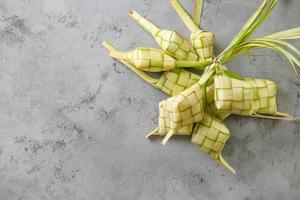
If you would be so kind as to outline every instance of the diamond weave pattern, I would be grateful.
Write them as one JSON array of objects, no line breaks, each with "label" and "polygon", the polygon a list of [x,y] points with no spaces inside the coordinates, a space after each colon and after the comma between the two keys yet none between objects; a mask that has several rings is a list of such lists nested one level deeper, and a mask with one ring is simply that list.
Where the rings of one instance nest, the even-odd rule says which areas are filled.
[{"label": "diamond weave pattern", "polygon": [[276,100],[277,90],[277,86],[275,82],[269,80],[261,79],[245,79],[245,81],[249,83],[254,87],[253,104],[253,111],[260,114],[276,114],[277,112],[277,105]]},{"label": "diamond weave pattern", "polygon": [[230,112],[236,114],[247,115],[251,115],[252,113],[252,102],[254,93],[254,89],[252,85],[249,83],[245,81],[232,78],[225,76],[216,75],[214,78],[214,87],[215,85],[214,94],[215,104],[218,111],[223,112]]},{"label": "diamond weave pattern", "polygon": [[135,66],[135,67],[144,71],[156,72],[165,71],[172,69],[176,67],[176,63],[175,59],[170,56],[159,49],[149,48],[139,48],[134,50],[133,50],[126,53],[126,57],[125,59]]},{"label": "diamond weave pattern", "polygon": [[158,88],[170,96],[172,96],[176,95],[181,92],[190,87],[199,81],[200,77],[200,76],[196,74],[183,69],[174,69],[163,73],[156,84],[157,89]]},{"label": "diamond weave pattern", "polygon": [[[176,132],[181,128],[188,125],[198,122],[202,120],[204,116],[204,101],[205,96],[204,93],[204,89],[198,82],[191,87],[178,94],[175,96],[171,97],[166,100],[161,102],[159,106],[160,108],[160,113],[164,113],[161,115],[166,117],[166,120],[170,120],[170,129]],[[159,121],[159,126],[163,122]]]},{"label": "diamond weave pattern", "polygon": [[193,131],[192,138],[192,142],[197,145],[200,149],[210,156],[216,159],[217,159],[226,142],[229,138],[230,136],[230,132],[223,122],[222,122],[206,113],[204,118],[201,122],[196,125]]},{"label": "diamond weave pattern", "polygon": [[193,46],[199,57],[199,60],[203,60],[212,59],[214,48],[214,34],[210,32],[200,30],[200,31],[195,32],[191,33],[190,40],[191,45]]},{"label": "diamond weave pattern", "polygon": [[156,41],[162,49],[164,51],[174,57],[175,59],[180,60],[185,60],[194,61],[198,60],[198,56],[191,44],[175,31],[164,30],[160,30],[156,35],[155,37],[154,37]]}]

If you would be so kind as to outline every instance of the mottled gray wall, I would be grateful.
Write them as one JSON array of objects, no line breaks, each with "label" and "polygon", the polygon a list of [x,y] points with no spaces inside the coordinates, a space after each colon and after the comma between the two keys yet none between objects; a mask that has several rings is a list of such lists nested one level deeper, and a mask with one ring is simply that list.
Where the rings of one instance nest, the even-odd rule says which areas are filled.
[{"label": "mottled gray wall", "polygon": [[[243,117],[231,117],[226,121],[232,132],[232,136],[224,151],[225,158],[237,168],[237,174],[233,175],[196,149],[187,138],[173,138],[165,147],[161,147],[159,139],[151,141],[145,139],[145,135],[157,126],[157,103],[167,96],[145,83],[124,66],[108,57],[106,52],[98,43],[107,38],[123,50],[141,46],[157,47],[150,37],[126,15],[133,8],[163,27],[176,30],[188,36],[188,32],[178,18],[167,0],[109,0],[0,0],[0,181],[0,200],[38,200],[42,199],[91,200],[180,199],[221,200],[280,200],[284,199],[293,200],[300,199],[300,125],[292,122],[256,119]],[[300,86],[295,85],[291,68],[282,56],[266,50],[252,52],[249,59],[245,55],[227,65],[230,69],[249,77],[269,78],[279,83],[279,109],[300,116]],[[262,0],[206,0],[203,21],[203,27],[215,32],[217,37],[216,43],[218,52],[225,47]],[[262,35],[300,25],[300,0],[281,0],[273,14],[255,34]],[[185,7],[192,9],[192,1],[184,0]]]}]

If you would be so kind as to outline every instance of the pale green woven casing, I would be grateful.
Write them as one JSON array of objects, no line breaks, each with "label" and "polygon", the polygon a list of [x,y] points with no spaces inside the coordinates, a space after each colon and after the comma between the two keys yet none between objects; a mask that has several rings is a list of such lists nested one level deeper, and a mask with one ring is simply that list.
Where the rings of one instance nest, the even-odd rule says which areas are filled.
[{"label": "pale green woven casing", "polygon": [[137,22],[148,32],[152,35],[155,40],[162,50],[178,60],[187,60],[194,61],[198,60],[198,56],[197,54],[190,43],[186,40],[178,33],[174,31],[166,30],[161,29],[136,12],[134,11],[130,11],[130,16]]},{"label": "pale green woven casing", "polygon": [[193,143],[200,149],[205,153],[217,161],[225,167],[234,173],[236,173],[234,168],[229,164],[227,162],[223,157],[221,152],[224,147],[230,136],[230,132],[223,122],[211,116],[207,113],[206,113],[202,121],[196,124],[193,131],[192,138],[192,143]]},{"label": "pale green woven casing", "polygon": [[217,110],[215,106],[214,95],[214,79],[212,78],[207,82],[206,87],[206,97],[207,111],[214,116],[217,114]]},{"label": "pale green woven casing", "polygon": [[252,110],[252,103],[254,92],[254,87],[249,83],[245,81],[232,78],[225,76],[216,75],[214,78],[214,87],[215,85],[214,93],[215,105],[219,112],[230,112],[235,114],[246,115],[250,115],[253,113]]},{"label": "pale green woven casing", "polygon": [[[198,82],[200,78],[200,76],[196,74],[186,70],[182,69],[172,69],[174,70],[167,71],[162,74],[155,86],[170,96],[173,96],[178,94]],[[165,136],[168,132],[170,129],[170,119],[166,110],[159,112],[159,127],[156,131],[151,133],[151,135],[156,135]],[[178,135],[191,135],[193,128],[194,124],[190,124],[192,125],[185,126],[178,130],[179,131],[175,134]]]},{"label": "pale green woven casing", "polygon": [[172,96],[176,95],[181,92],[190,87],[199,81],[200,77],[199,75],[195,74],[183,69],[172,69],[174,70],[167,71],[162,74],[155,86],[170,96]]},{"label": "pale green woven casing", "polygon": [[230,114],[230,112],[219,112],[217,108],[216,107],[214,97],[214,78],[212,78],[207,82],[206,87],[206,113],[207,111],[210,115],[219,119],[222,120],[226,119]]},{"label": "pale green woven casing", "polygon": [[210,32],[199,30],[199,31],[191,33],[190,40],[191,45],[193,46],[199,57],[199,60],[205,60],[212,59],[213,55],[214,47],[214,34],[211,32]]},{"label": "pale green woven casing", "polygon": [[274,114],[274,116],[277,112],[277,105],[276,100],[277,90],[277,86],[275,82],[269,80],[261,79],[245,79],[245,81],[249,83],[254,87],[253,104],[253,111],[260,114]]},{"label": "pale green woven casing", "polygon": [[[167,134],[168,133],[170,129],[170,125],[171,121],[168,111],[165,109],[163,109],[163,105],[165,104],[165,101],[159,103],[159,125],[158,130],[154,133],[151,134],[154,135],[159,135],[163,136]],[[176,135],[190,135],[192,132],[193,128],[193,124],[189,124],[191,125],[184,126],[177,131]]]},{"label": "pale green woven casing", "polygon": [[181,128],[188,125],[198,122],[202,120],[204,116],[205,102],[204,88],[198,83],[196,84],[173,97],[169,98],[160,105],[160,112],[166,112],[170,120],[170,129],[175,133]]},{"label": "pale green woven casing", "polygon": [[[192,33],[191,34],[190,38],[190,42],[193,47],[196,51],[198,56],[199,56],[199,60],[204,60],[211,59],[213,55],[214,38],[214,34],[213,33],[201,30],[196,21],[196,24],[195,22],[188,13],[178,0],[172,0],[171,3],[177,13],[181,19]],[[196,5],[200,8],[202,6]],[[201,16],[199,15],[200,16],[196,18],[198,18]],[[198,23],[200,19],[196,19],[199,20]],[[196,10],[198,9],[197,7]]]},{"label": "pale green woven casing", "polygon": [[197,54],[191,44],[181,36],[181,35],[174,31],[166,30],[160,30],[157,34],[153,35],[156,41],[160,46],[162,50],[169,54],[178,60],[187,60],[194,61],[198,60],[198,58]]},{"label": "pale green woven casing", "polygon": [[206,113],[204,118],[201,122],[197,123],[193,131],[192,138],[192,142],[195,144],[204,152],[215,159],[218,159],[219,155],[220,155],[221,151],[225,145],[226,141],[228,140],[230,136],[230,132],[226,126],[225,127],[224,123]]},{"label": "pale green woven casing", "polygon": [[132,64],[137,68],[145,71],[156,72],[164,71],[172,69],[176,67],[176,61],[170,56],[165,53],[161,50],[160,49],[148,48],[138,48],[136,49],[125,53],[125,59]]}]

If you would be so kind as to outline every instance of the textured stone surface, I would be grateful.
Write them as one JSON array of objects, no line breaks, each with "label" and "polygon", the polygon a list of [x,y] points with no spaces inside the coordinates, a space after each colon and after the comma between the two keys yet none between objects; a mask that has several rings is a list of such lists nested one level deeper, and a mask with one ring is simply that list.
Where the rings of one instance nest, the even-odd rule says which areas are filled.
[{"label": "textured stone surface", "polygon": [[[233,134],[229,143],[224,150],[224,157],[237,168],[237,175],[232,174],[199,151],[193,146],[188,138],[173,138],[165,147],[161,147],[159,139],[151,141],[145,139],[145,135],[157,126],[158,102],[167,96],[145,83],[125,67],[108,57],[106,52],[99,44],[101,40],[108,39],[124,50],[140,46],[157,47],[150,37],[126,15],[130,9],[135,9],[163,27],[176,30],[188,36],[188,32],[178,18],[167,0],[128,0],[116,1],[94,0],[0,0],[0,166],[0,200],[44,200],[61,199],[84,200],[181,199],[222,200],[226,199],[261,200],[299,199],[300,191],[300,127],[299,123],[238,117],[231,117],[226,121]],[[250,61],[247,56],[243,56],[227,64],[230,69],[248,77],[269,78],[279,83],[279,109],[300,116],[300,87],[294,84],[291,68],[282,56],[268,50],[251,52]],[[262,0],[214,0],[206,0],[203,21],[203,27],[215,32],[217,37],[217,52],[221,51]],[[278,6],[264,25],[255,34],[262,35],[300,25],[300,0],[281,0]],[[193,1],[185,0],[184,4],[191,10]]]}]

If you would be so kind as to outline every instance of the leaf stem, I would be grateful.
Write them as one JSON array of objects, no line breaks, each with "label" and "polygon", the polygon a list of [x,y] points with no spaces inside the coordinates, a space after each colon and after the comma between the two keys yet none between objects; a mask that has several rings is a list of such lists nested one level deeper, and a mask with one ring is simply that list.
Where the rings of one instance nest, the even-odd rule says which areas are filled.
[{"label": "leaf stem", "polygon": [[160,31],[160,28],[155,25],[143,17],[135,11],[131,10],[129,13],[129,17],[130,16],[141,26],[149,33],[154,36]]},{"label": "leaf stem", "polygon": [[203,9],[203,0],[195,0],[195,2],[193,12],[193,19],[196,25],[200,27],[201,25],[201,21]]},{"label": "leaf stem", "polygon": [[175,10],[182,20],[187,27],[191,32],[195,32],[200,30],[200,29],[195,23],[191,17],[183,7],[181,3],[177,0],[171,0],[171,3]]}]

